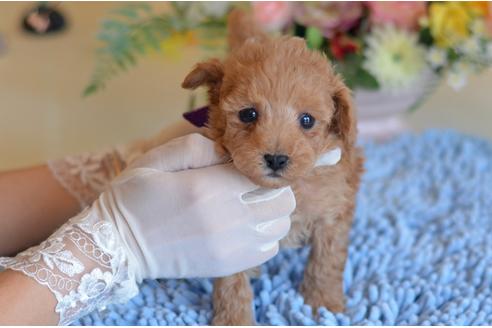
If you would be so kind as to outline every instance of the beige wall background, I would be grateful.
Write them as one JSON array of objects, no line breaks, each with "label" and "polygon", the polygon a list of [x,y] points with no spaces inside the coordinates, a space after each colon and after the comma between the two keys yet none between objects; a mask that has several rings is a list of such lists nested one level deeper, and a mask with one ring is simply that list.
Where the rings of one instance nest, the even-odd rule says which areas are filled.
[{"label": "beige wall background", "polygon": [[[82,98],[81,93],[90,77],[94,62],[93,53],[98,44],[95,37],[101,21],[112,7],[119,6],[116,2],[83,3],[63,2],[60,7],[69,19],[70,27],[65,33],[51,37],[33,37],[20,31],[20,21],[23,14],[33,3],[0,2],[0,32],[5,37],[8,44],[8,53],[0,58],[0,169],[16,168],[34,164],[67,154],[93,150],[120,143],[124,143],[136,138],[151,135],[167,125],[180,119],[182,112],[186,109],[189,93],[179,87],[180,82],[195,62],[203,58],[203,53],[190,49],[184,50],[181,59],[172,59],[155,55],[144,59],[138,67],[112,81],[105,91],[89,98]],[[408,116],[411,127],[417,131],[432,127],[451,128],[492,139],[492,70],[479,76],[473,77],[465,89],[457,94],[443,83],[420,110]],[[156,8],[166,8],[166,3],[153,3]]]}]

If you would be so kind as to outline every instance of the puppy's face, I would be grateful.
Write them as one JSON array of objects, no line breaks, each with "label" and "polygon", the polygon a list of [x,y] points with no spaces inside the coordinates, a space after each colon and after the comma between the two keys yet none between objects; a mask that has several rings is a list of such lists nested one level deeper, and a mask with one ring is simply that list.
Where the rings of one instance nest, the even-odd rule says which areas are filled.
[{"label": "puppy's face", "polygon": [[303,40],[295,38],[282,38],[277,40],[249,41],[233,51],[224,63],[215,61],[199,64],[183,83],[184,87],[197,87],[196,82],[209,84],[211,105],[210,126],[216,139],[229,153],[238,169],[256,183],[263,186],[276,188],[287,185],[302,177],[309,175],[320,155],[332,148],[352,142],[351,137],[353,124],[348,90],[333,72],[326,58],[307,49]]}]

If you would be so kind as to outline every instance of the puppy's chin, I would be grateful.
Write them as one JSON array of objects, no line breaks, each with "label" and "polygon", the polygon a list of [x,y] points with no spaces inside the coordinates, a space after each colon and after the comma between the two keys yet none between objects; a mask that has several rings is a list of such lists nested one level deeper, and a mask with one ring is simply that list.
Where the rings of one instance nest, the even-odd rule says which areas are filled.
[{"label": "puppy's chin", "polygon": [[262,186],[269,188],[279,188],[287,186],[291,184],[289,181],[283,178],[279,177],[267,177],[263,179],[262,180]]},{"label": "puppy's chin", "polygon": [[291,184],[291,182],[280,174],[268,173],[266,171],[266,173],[262,175],[250,176],[249,177],[254,183],[260,186],[267,188],[274,188],[274,189],[283,187],[287,186]]}]

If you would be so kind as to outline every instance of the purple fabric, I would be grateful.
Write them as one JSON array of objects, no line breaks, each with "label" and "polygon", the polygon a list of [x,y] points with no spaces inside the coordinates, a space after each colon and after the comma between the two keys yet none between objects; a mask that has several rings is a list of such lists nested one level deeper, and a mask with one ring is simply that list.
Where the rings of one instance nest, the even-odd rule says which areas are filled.
[{"label": "purple fabric", "polygon": [[210,107],[206,106],[191,111],[183,114],[183,117],[188,121],[197,127],[202,127],[206,125],[208,121],[208,116],[209,108]]}]

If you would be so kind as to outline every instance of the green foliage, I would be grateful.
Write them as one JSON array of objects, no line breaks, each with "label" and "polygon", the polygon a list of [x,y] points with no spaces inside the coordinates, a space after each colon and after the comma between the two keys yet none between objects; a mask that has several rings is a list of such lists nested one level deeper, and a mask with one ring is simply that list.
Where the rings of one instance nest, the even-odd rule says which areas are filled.
[{"label": "green foliage", "polygon": [[343,77],[345,82],[349,88],[354,89],[358,88],[365,89],[374,90],[379,88],[379,83],[368,71],[363,68],[363,56],[360,54],[349,54],[341,61],[337,61],[335,65],[335,70]]},{"label": "green foliage", "polygon": [[447,58],[448,62],[453,63],[459,60],[461,56],[460,55],[456,50],[457,49],[452,48],[448,48],[447,51]]},{"label": "green foliage", "polygon": [[161,41],[170,36],[173,31],[184,31],[186,28],[182,22],[179,11],[176,15],[167,14],[155,15],[147,4],[143,3],[130,3],[132,4],[111,11],[112,17],[102,22],[101,30],[97,37],[104,44],[97,50],[95,68],[89,84],[84,91],[84,96],[90,95],[104,88],[109,80],[116,76],[119,72],[124,71],[136,65],[138,57],[146,54],[152,51],[159,51]]},{"label": "green foliage", "polygon": [[324,41],[324,39],[323,35],[319,29],[315,27],[308,27],[306,30],[306,34],[305,39],[306,37],[307,44],[310,49],[319,49],[322,45]]},{"label": "green foliage", "polygon": [[306,27],[297,23],[294,23],[293,31],[293,35],[296,36],[300,37],[305,38],[306,34]]},{"label": "green foliage", "polygon": [[429,27],[428,27],[421,29],[419,32],[418,38],[418,42],[426,46],[432,46],[434,43],[434,39],[432,35]]},{"label": "green foliage", "polygon": [[83,92],[83,96],[89,96],[103,89],[108,81],[137,64],[138,58],[152,52],[160,52],[162,42],[170,37],[175,33],[184,33],[192,30],[197,33],[197,37],[203,49],[218,51],[223,50],[226,31],[226,17],[218,18],[211,18],[203,17],[197,22],[188,16],[193,16],[189,12],[191,7],[190,3],[171,2],[171,12],[160,14],[154,13],[148,4],[140,2],[135,2],[110,11],[111,17],[102,23],[98,38],[102,42],[102,46],[97,50],[95,68],[90,82]]}]

